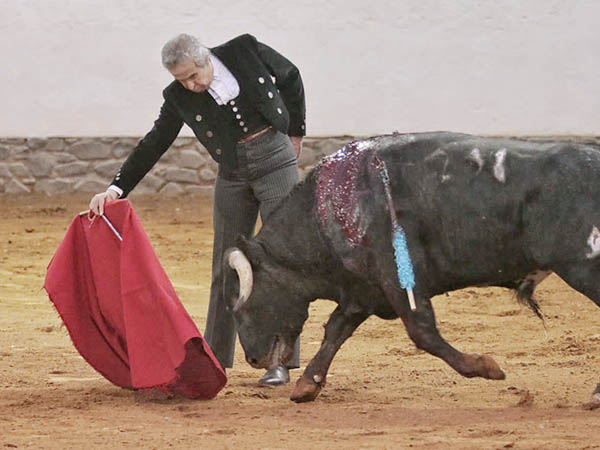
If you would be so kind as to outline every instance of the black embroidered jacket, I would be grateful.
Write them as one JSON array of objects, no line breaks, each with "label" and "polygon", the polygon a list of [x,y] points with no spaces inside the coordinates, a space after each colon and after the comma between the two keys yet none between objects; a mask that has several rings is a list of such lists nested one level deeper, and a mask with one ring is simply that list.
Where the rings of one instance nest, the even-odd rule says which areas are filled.
[{"label": "black embroidered jacket", "polygon": [[[230,120],[208,92],[197,93],[187,90],[177,81],[173,81],[163,92],[164,102],[153,127],[133,150],[111,183],[122,189],[124,198],[154,165],[175,140],[184,123],[188,125],[216,162],[236,167],[237,161],[233,150],[236,143],[229,128]],[[251,34],[243,34],[211,50],[227,67],[239,83],[240,89],[271,126],[285,134],[292,136],[305,136],[305,100],[303,84],[299,71],[294,64],[270,47],[258,41]]]}]

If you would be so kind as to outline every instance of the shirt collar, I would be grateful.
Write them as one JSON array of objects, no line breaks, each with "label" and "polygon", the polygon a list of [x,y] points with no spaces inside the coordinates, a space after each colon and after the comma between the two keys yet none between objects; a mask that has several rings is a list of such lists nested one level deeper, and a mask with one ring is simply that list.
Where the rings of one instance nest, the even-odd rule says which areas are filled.
[{"label": "shirt collar", "polygon": [[213,69],[213,79],[208,88],[209,93],[219,105],[223,105],[238,96],[240,90],[238,82],[226,66],[211,52],[209,56]]}]

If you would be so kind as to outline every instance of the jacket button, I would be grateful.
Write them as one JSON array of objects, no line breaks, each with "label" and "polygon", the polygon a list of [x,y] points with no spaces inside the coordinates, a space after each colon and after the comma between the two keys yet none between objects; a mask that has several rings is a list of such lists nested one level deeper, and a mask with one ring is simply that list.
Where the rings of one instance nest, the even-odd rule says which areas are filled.
[{"label": "jacket button", "polygon": [[282,114],[282,112],[283,112],[281,108],[277,108],[277,112],[280,114]]},{"label": "jacket button", "polygon": [[217,148],[215,151],[215,152],[217,155],[221,155],[222,152],[220,148]]},{"label": "jacket button", "polygon": [[241,122],[240,120],[239,125],[243,127],[245,124],[242,120]]},{"label": "jacket button", "polygon": [[213,137],[213,132],[210,130],[209,129],[206,133],[206,136],[210,138]]},{"label": "jacket button", "polygon": [[198,123],[199,122],[202,120],[202,116],[200,115],[196,115],[195,119]]},{"label": "jacket button", "polygon": [[248,131],[248,128],[246,127],[244,127],[243,130],[244,133]]},{"label": "jacket button", "polygon": [[241,117],[241,114],[236,114],[236,119],[239,119],[237,120],[241,119],[242,115]]},{"label": "jacket button", "polygon": [[260,84],[264,84],[265,83],[265,79],[262,77],[260,77],[259,76],[258,81]]},{"label": "jacket button", "polygon": [[232,110],[233,112],[237,112],[238,110],[238,108],[237,107],[233,107]]},{"label": "jacket button", "polygon": [[274,95],[270,90],[267,95],[268,95],[268,97],[272,99],[274,96]]},{"label": "jacket button", "polygon": [[235,105],[235,101],[233,100],[231,100],[229,104],[232,106]]}]

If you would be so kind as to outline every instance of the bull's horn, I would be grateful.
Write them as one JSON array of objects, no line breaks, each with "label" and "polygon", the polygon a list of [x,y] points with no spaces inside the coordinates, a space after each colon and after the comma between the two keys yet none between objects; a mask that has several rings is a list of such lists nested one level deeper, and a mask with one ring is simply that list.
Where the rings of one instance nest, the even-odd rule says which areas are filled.
[{"label": "bull's horn", "polygon": [[234,306],[234,312],[238,310],[245,302],[249,297],[252,291],[253,281],[252,267],[251,267],[250,263],[242,251],[238,249],[234,249],[229,254],[227,259],[229,266],[237,272],[239,280],[239,295]]}]

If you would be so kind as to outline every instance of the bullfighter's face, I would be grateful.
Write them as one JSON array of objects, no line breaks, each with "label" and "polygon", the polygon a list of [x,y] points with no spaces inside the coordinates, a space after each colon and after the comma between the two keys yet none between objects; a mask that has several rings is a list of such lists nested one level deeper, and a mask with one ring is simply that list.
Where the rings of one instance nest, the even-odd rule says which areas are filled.
[{"label": "bullfighter's face", "polygon": [[174,77],[178,81],[188,90],[199,93],[206,91],[213,79],[213,67],[209,59],[205,67],[198,67],[192,60],[188,60],[169,69],[169,71]]}]

